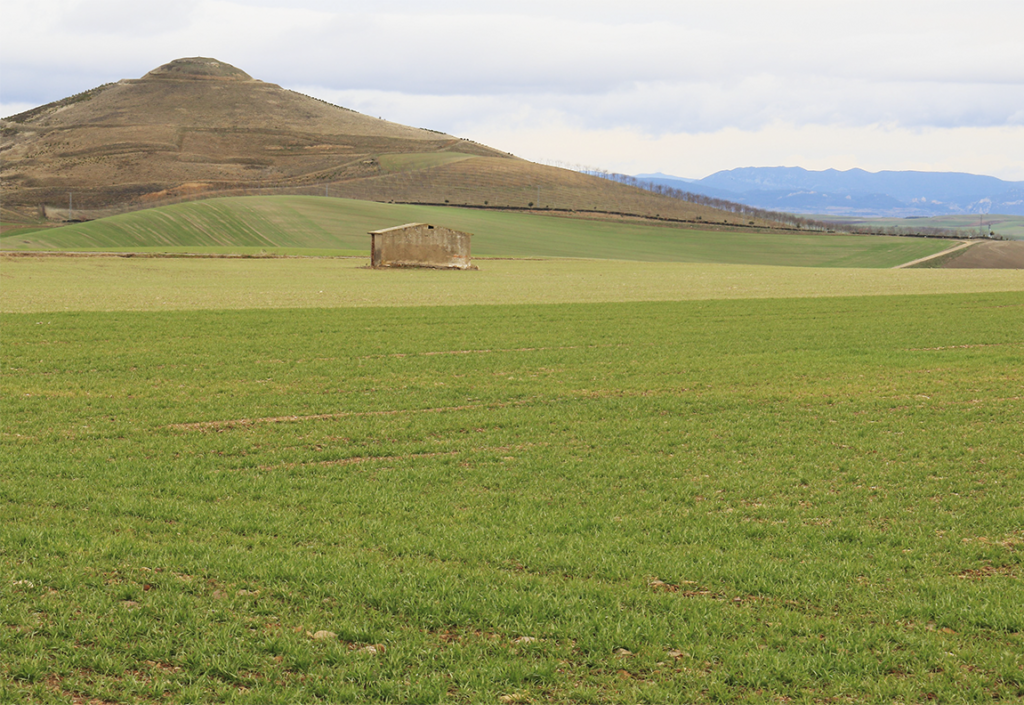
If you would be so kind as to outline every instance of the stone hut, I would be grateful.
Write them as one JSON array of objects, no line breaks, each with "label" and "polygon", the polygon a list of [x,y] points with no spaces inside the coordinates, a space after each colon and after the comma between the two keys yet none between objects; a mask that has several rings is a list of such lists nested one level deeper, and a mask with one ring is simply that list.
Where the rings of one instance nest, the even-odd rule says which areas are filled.
[{"label": "stone hut", "polygon": [[396,267],[420,267],[440,269],[476,269],[470,263],[470,244],[471,234],[424,223],[411,223],[371,232],[371,266],[375,268]]}]

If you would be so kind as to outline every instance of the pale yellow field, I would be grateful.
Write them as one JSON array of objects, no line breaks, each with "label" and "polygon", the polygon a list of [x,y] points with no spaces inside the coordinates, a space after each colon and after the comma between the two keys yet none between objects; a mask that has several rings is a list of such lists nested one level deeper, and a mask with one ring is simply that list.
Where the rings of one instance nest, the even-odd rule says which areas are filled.
[{"label": "pale yellow field", "polygon": [[0,312],[95,311],[284,308],[331,308],[342,307],[683,300],[1024,291],[1024,272],[1016,270],[819,269],[716,264],[658,263],[571,259],[521,260],[476,260],[480,271],[376,270],[366,269],[366,258],[338,259],[156,259],[100,257],[3,257],[0,261]]}]

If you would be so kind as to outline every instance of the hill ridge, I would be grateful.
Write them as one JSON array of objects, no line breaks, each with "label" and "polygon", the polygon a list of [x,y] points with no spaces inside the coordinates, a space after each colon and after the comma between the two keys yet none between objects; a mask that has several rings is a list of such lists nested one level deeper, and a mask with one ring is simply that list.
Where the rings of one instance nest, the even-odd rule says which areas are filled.
[{"label": "hill ridge", "polygon": [[145,74],[141,80],[235,80],[254,81],[253,77],[236,67],[212,58],[204,57],[188,57],[174,60],[155,69]]},{"label": "hill ridge", "polygon": [[369,116],[262,81],[225,62],[204,56],[171,61],[138,78],[112,82],[2,121],[0,192],[6,210],[27,214],[38,212],[76,214],[68,205],[70,193],[80,216],[86,211],[130,210],[184,199],[253,193],[320,194],[375,200],[618,212],[683,220],[747,223],[742,217],[554,167],[538,165],[489,146],[436,131],[412,127]]}]

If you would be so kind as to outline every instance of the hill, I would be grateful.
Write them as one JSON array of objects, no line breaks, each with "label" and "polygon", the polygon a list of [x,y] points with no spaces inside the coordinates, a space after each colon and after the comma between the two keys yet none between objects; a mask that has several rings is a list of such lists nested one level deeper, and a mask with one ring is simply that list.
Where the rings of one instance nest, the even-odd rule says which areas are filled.
[{"label": "hill", "polygon": [[176,60],[135,79],[108,84],[2,120],[2,195],[5,221],[41,212],[56,220],[89,219],[123,211],[200,197],[262,193],[320,194],[385,201],[617,212],[674,219],[749,225],[749,219],[558,168],[538,165],[486,146],[438,132],[406,126],[368,116],[254,79],[242,70],[214,59],[200,57]]},{"label": "hill", "polygon": [[765,209],[794,213],[870,217],[921,217],[987,213],[1007,215],[1024,215],[1024,182],[1011,182],[988,176],[960,173],[908,171],[868,172],[860,169],[812,171],[796,167],[746,167],[718,172],[699,180],[682,179],[662,174],[639,175],[642,179],[667,186]]}]

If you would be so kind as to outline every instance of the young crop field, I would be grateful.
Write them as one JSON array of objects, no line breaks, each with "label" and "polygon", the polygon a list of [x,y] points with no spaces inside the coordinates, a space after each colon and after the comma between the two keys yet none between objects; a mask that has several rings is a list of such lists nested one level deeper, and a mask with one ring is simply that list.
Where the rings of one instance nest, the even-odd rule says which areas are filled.
[{"label": "young crop field", "polygon": [[[1024,699],[1024,292],[1016,291],[921,295],[578,303],[177,310],[45,311],[0,315],[3,414],[0,425],[0,702],[924,702],[986,702]],[[11,272],[20,264],[3,261],[5,308]]]},{"label": "young crop field", "polygon": [[415,269],[381,271],[368,268],[368,258],[220,259],[70,256],[5,256],[0,260],[0,312],[168,310],[276,308],[310,308],[608,302],[809,297],[853,295],[927,294],[1012,291],[1024,292],[1024,276],[1015,270],[837,269],[601,260],[543,259],[475,259],[480,271],[456,272]]},{"label": "young crop field", "polygon": [[544,215],[435,206],[418,206],[307,196],[276,196],[219,199],[161,207],[24,235],[14,232],[0,241],[4,250],[96,250],[146,252],[222,252],[228,249],[269,252],[324,251],[369,251],[369,231],[411,222],[428,222],[473,233],[473,255],[511,257],[579,257],[641,261],[669,261],[814,267],[889,268],[948,249],[954,243],[912,238],[744,230],[732,231],[699,230],[630,221],[604,221]]}]

